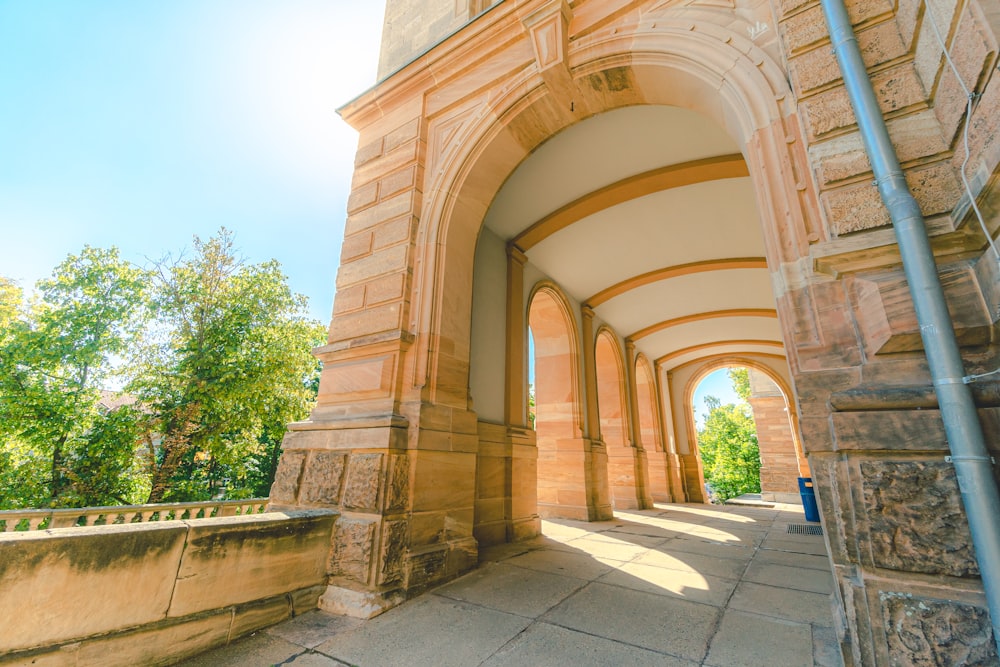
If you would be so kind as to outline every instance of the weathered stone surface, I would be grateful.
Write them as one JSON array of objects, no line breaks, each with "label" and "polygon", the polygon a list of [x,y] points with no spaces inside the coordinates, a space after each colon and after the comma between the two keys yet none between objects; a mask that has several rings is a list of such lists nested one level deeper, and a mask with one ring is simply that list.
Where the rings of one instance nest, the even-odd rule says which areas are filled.
[{"label": "weathered stone surface", "polygon": [[350,456],[346,485],[343,500],[343,507],[351,509],[374,510],[377,504],[379,487],[381,480],[382,454],[359,454],[355,453]]},{"label": "weathered stone surface", "polygon": [[[115,525],[0,534],[0,614],[3,630],[0,634],[0,653],[41,646],[123,628],[147,624],[163,618],[169,606],[178,564],[184,547],[187,528],[181,521],[149,524]],[[129,590],[130,595],[106,595],[108,590]]]},{"label": "weathered stone surface", "polygon": [[966,516],[961,504],[954,467],[946,462],[898,461],[873,460],[860,462],[864,501],[868,521],[872,555],[876,566],[888,569],[955,576],[977,576],[979,571],[975,558]]},{"label": "weathered stone surface", "polygon": [[187,545],[179,567],[168,616],[178,617],[202,611],[264,598],[319,584],[325,580],[327,556],[335,514],[327,511],[314,510],[309,512],[298,512],[291,516],[279,513],[189,521]]},{"label": "weathered stone surface", "polygon": [[394,455],[389,457],[388,472],[388,478],[385,506],[387,511],[394,511],[406,509],[409,505],[410,477],[409,457],[405,455]]},{"label": "weathered stone surface", "polygon": [[407,544],[408,532],[409,525],[407,521],[389,521],[384,524],[383,528],[381,552],[380,557],[381,565],[378,580],[380,584],[396,583],[402,580],[404,572],[404,556]]},{"label": "weathered stone surface", "polygon": [[888,648],[893,664],[924,665],[996,665],[998,658],[988,611],[983,608],[949,600],[924,599],[901,593],[881,592],[880,596],[885,631],[888,639]]},{"label": "weathered stone surface", "polygon": [[315,451],[312,455],[302,477],[300,497],[303,503],[311,505],[337,505],[339,501],[345,464],[346,454],[341,452],[321,451]]},{"label": "weathered stone surface", "polygon": [[285,450],[282,453],[272,486],[270,496],[271,502],[278,505],[295,504],[302,470],[306,457],[306,451]]},{"label": "weathered stone surface", "polygon": [[341,517],[336,524],[330,567],[331,573],[335,575],[346,575],[364,583],[368,582],[376,523],[368,520]]}]

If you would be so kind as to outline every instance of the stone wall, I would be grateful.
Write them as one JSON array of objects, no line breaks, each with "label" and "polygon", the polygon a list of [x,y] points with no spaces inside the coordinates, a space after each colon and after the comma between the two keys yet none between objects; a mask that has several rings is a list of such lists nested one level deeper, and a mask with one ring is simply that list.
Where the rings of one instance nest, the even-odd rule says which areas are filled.
[{"label": "stone wall", "polygon": [[377,78],[381,79],[408,63],[427,49],[457,30],[474,17],[501,0],[387,0],[386,10]]},{"label": "stone wall", "polygon": [[143,524],[113,525],[0,534],[0,666],[27,665],[124,666],[169,664],[316,607],[318,597],[325,588],[327,561],[336,513],[315,509],[311,511]]}]

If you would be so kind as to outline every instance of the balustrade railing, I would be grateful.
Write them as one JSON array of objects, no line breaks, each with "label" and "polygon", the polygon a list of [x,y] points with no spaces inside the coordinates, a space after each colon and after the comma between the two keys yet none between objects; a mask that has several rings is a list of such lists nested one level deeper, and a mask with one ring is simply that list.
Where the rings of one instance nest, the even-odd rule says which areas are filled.
[{"label": "balustrade railing", "polygon": [[148,522],[152,521],[185,520],[264,513],[268,501],[267,497],[241,500],[230,500],[176,503],[60,509],[0,510],[0,532],[40,530],[51,528],[77,527]]}]

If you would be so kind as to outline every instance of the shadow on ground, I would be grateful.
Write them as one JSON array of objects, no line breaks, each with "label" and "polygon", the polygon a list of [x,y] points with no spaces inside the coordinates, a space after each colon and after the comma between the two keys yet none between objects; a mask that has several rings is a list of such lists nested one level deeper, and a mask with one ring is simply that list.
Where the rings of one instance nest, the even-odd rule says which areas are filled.
[{"label": "shadow on ground", "polygon": [[801,507],[777,504],[774,508],[671,504],[650,510],[616,511],[613,521],[590,523],[565,520],[544,521],[542,538],[482,550],[478,569],[366,622],[314,611],[185,662],[183,667],[288,665],[296,667],[432,665],[436,667],[562,665],[577,667],[616,665],[747,667],[842,666],[831,614],[832,575],[823,536],[789,533],[789,526],[805,525]]}]

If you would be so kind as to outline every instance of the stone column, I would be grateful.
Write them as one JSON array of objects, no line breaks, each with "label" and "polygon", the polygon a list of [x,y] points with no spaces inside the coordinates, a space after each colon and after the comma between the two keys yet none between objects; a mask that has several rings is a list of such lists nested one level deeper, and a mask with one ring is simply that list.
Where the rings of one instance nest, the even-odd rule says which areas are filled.
[{"label": "stone column", "polygon": [[654,371],[657,399],[656,403],[661,426],[661,437],[663,441],[670,492],[673,502],[692,502],[686,492],[684,462],[678,453],[675,438],[668,437],[667,428],[668,423],[663,407],[671,405],[671,396],[674,389],[671,380],[671,373],[664,370],[660,362],[655,362]]},{"label": "stone column", "polygon": [[532,538],[540,534],[540,519],[538,513],[538,475],[537,464],[538,454],[535,431],[528,424],[526,411],[528,406],[526,368],[527,352],[523,269],[528,258],[517,248],[510,244],[507,249],[507,374],[505,380],[506,391],[505,395],[506,443],[509,455],[509,486],[510,502],[507,511],[506,540],[513,541]]},{"label": "stone column", "polygon": [[613,515],[609,475],[609,461],[607,448],[601,437],[596,375],[595,342],[593,322],[594,312],[591,307],[582,306],[582,319],[583,355],[585,378],[586,431],[582,442],[586,455],[586,462],[588,497],[588,520],[595,521],[611,519]]},{"label": "stone column", "polygon": [[636,354],[634,341],[627,338],[625,342],[625,371],[627,388],[626,393],[628,409],[628,430],[631,441],[631,448],[634,458],[634,474],[636,482],[636,497],[639,509],[653,508],[653,500],[650,493],[649,463],[646,449],[642,441],[637,398],[637,384],[635,374],[635,366]]}]

